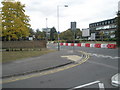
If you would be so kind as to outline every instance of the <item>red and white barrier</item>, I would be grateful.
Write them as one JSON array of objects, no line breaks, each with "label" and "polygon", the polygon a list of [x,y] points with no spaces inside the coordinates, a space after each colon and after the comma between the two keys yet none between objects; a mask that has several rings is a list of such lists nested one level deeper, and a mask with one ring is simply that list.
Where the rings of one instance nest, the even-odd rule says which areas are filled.
[{"label": "red and white barrier", "polygon": [[76,44],[75,42],[74,46],[78,46],[77,42]]},{"label": "red and white barrier", "polygon": [[107,45],[109,44],[101,44],[101,48],[108,48]]},{"label": "red and white barrier", "polygon": [[81,43],[78,43],[77,46],[80,47],[81,47]]},{"label": "red and white barrier", "polygon": [[95,44],[90,44],[90,47],[95,47]]},{"label": "red and white barrier", "polygon": [[96,49],[97,48],[101,48],[101,44],[95,44]]},{"label": "red and white barrier", "polygon": [[63,46],[66,46],[66,43],[63,43]]},{"label": "red and white barrier", "polygon": [[85,46],[86,47],[90,47],[90,43],[86,43]]},{"label": "red and white barrier", "polygon": [[85,47],[85,43],[81,43],[81,47]]},{"label": "red and white barrier", "polygon": [[117,45],[115,44],[108,44],[107,47],[110,48],[116,48]]},{"label": "red and white barrier", "polygon": [[60,43],[60,46],[72,46],[83,47],[87,47],[100,48],[107,48],[114,49],[118,46],[115,44],[98,44],[100,43],[95,44],[91,43],[93,44],[87,43]]}]

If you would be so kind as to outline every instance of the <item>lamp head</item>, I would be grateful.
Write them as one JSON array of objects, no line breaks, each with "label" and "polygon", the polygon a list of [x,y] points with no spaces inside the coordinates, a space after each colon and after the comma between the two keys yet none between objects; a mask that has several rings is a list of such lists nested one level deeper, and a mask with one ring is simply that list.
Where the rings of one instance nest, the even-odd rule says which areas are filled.
[{"label": "lamp head", "polygon": [[64,7],[68,7],[68,5],[64,5]]}]

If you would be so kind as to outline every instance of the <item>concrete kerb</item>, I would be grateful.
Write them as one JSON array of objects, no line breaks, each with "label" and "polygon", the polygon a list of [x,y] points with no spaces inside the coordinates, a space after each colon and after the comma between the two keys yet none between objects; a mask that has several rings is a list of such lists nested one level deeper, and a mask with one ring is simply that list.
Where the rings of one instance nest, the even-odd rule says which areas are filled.
[{"label": "concrete kerb", "polygon": [[[5,75],[1,77],[0,78],[5,79],[5,78],[9,78],[17,76],[21,76],[30,74],[35,73],[42,72],[50,70],[59,68],[65,66],[72,64],[76,64],[75,61],[70,61],[70,62],[56,66],[46,68],[42,69],[36,70],[27,71],[22,73],[18,73],[7,75]],[[83,63],[86,58],[85,56],[87,56],[85,54],[87,53],[80,51],[81,54],[82,52],[82,59],[81,57],[82,62],[80,63]]]},{"label": "concrete kerb", "polygon": [[0,78],[5,79],[3,78],[8,78],[18,76],[25,75],[33,73],[41,72],[53,69],[57,68],[68,65],[74,63],[72,60],[71,62],[60,65],[56,66],[43,69],[39,70],[34,70],[28,71],[21,73],[17,73],[9,75],[5,75],[1,77]]}]

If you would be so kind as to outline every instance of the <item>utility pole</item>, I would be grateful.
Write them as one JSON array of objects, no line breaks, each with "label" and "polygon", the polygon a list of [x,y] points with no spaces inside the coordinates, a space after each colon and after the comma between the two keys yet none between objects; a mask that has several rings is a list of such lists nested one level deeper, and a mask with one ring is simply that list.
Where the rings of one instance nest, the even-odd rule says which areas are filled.
[{"label": "utility pole", "polygon": [[48,30],[47,21],[48,19],[46,17],[46,43],[48,38],[47,37]]},{"label": "utility pole", "polygon": [[[58,51],[60,51],[60,47],[59,42],[60,38],[59,35],[60,34],[59,27],[59,7],[61,6],[57,5],[57,24],[58,28],[57,32],[58,30],[57,36],[58,34]],[[68,5],[64,5],[64,7],[68,7]]]},{"label": "utility pole", "polygon": [[48,42],[48,28],[47,21],[48,19],[46,17],[46,46]]},{"label": "utility pole", "polygon": [[[74,46],[75,44],[75,38],[76,26],[76,22],[71,22],[71,29],[73,32],[73,40]],[[75,50],[75,46],[74,47],[73,45],[73,52]]]}]

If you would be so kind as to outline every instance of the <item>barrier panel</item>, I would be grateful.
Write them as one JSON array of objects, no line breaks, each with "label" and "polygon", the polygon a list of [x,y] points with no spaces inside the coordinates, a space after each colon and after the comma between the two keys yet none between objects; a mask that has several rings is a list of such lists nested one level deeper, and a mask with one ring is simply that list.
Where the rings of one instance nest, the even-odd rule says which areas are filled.
[{"label": "barrier panel", "polygon": [[95,44],[96,49],[97,48],[101,48],[101,44]]},{"label": "barrier panel", "polygon": [[66,43],[63,43],[64,46],[66,46]]},{"label": "barrier panel", "polygon": [[117,45],[115,44],[108,44],[107,47],[112,49],[116,48]]},{"label": "barrier panel", "polygon": [[95,44],[90,44],[90,47],[95,47]]},{"label": "barrier panel", "polygon": [[68,46],[68,43],[64,44],[67,46]]},{"label": "barrier panel", "polygon": [[108,48],[107,45],[109,44],[101,44],[101,48]]},{"label": "barrier panel", "polygon": [[60,43],[61,46],[63,46],[63,43]]},{"label": "barrier panel", "polygon": [[85,47],[85,43],[81,43],[81,46],[84,47]]},{"label": "barrier panel", "polygon": [[71,46],[71,43],[67,43],[69,44],[65,46]]},{"label": "barrier panel", "polygon": [[86,47],[90,47],[90,43],[86,43],[85,46]]},{"label": "barrier panel", "polygon": [[77,46],[80,47],[81,47],[81,43],[78,43]]},{"label": "barrier panel", "polygon": [[71,43],[71,46],[74,46],[74,43]]},{"label": "barrier panel", "polygon": [[79,44],[75,43],[74,42],[74,46],[77,46]]}]

